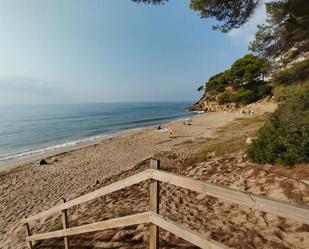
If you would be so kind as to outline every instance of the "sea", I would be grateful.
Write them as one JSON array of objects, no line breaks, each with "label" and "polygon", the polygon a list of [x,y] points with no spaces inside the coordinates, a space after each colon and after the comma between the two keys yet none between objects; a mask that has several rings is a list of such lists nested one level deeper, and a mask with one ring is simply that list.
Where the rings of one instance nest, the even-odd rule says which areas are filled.
[{"label": "sea", "polygon": [[64,104],[42,105],[0,105],[0,166],[10,162],[45,153],[61,150],[97,140],[112,137],[127,132],[140,129],[151,126],[158,126],[162,124],[192,117],[195,113],[186,111],[186,108],[193,104],[190,102],[163,102],[141,103],[104,103],[82,104]]}]

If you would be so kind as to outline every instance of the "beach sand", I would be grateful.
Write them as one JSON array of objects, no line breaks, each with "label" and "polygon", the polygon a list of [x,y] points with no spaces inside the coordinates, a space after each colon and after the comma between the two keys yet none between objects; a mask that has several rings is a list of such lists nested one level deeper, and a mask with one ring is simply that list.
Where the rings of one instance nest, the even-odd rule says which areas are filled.
[{"label": "beach sand", "polygon": [[[301,165],[291,169],[269,165],[255,165],[247,161],[243,150],[225,155],[210,155],[201,162],[192,162],[190,158],[217,138],[219,134],[228,145],[232,138],[254,136],[263,123],[244,122],[237,118],[248,116],[238,113],[225,112],[227,113],[212,113],[196,116],[189,120],[162,125],[163,131],[157,131],[155,127],[128,133],[67,152],[45,158],[50,164],[38,167],[29,162],[13,168],[0,172],[0,248],[9,249],[25,248],[25,229],[20,222],[24,215],[30,216],[61,202],[61,197],[69,200],[141,171],[149,167],[148,158],[153,157],[160,159],[165,169],[179,175],[183,175],[224,186],[298,204],[309,205],[309,174],[308,165]],[[161,184],[160,214],[203,234],[232,248],[247,249],[265,248],[270,249],[309,248],[309,226],[292,220],[253,210],[166,184]],[[69,226],[76,226],[112,218],[124,213],[131,214],[148,211],[149,199],[149,190],[148,181],[69,209]],[[70,237],[71,248],[124,248],[147,248],[148,225],[122,228]],[[161,248],[195,248],[187,243],[160,229]],[[50,231],[59,227],[60,214],[31,223],[34,232]],[[45,240],[38,248],[51,249],[63,248],[63,240]],[[274,105],[261,105],[261,112],[274,110]]]},{"label": "beach sand", "polygon": [[106,178],[131,168],[138,163],[161,152],[168,151],[174,145],[186,141],[210,136],[213,130],[242,115],[238,113],[210,113],[202,115],[196,116],[189,122],[187,120],[185,126],[183,121],[162,125],[163,131],[158,131],[153,127],[112,138],[68,152],[64,152],[58,155],[47,158],[48,166],[34,167],[34,162],[20,163],[20,166],[4,170],[0,174],[0,242],[1,248],[24,248],[25,244],[20,242],[24,239],[24,232],[20,226],[20,220],[26,215],[30,215],[49,208],[59,202],[61,198],[71,199],[87,189],[87,187],[92,186],[98,181],[102,181]]}]

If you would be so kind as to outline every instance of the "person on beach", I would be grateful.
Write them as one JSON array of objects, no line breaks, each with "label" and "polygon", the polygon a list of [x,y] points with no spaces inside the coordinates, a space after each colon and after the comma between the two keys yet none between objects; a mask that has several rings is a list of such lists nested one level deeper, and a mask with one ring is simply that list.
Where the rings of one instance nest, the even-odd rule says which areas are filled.
[{"label": "person on beach", "polygon": [[159,124],[159,127],[158,125],[157,130],[162,130],[161,124]]}]

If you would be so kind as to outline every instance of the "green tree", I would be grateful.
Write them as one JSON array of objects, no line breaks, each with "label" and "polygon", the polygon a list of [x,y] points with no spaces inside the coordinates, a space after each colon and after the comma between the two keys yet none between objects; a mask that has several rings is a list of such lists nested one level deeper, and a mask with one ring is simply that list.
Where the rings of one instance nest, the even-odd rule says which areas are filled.
[{"label": "green tree", "polygon": [[203,91],[204,89],[204,85],[202,85],[198,87],[197,90],[199,92]]},{"label": "green tree", "polygon": [[253,14],[258,5],[259,0],[233,0],[235,1],[227,0],[191,0],[190,7],[192,9],[199,12],[200,18],[215,18],[220,23],[213,26],[214,29],[218,29],[224,32],[227,32],[234,28],[238,28],[245,24]]},{"label": "green tree", "polygon": [[[281,1],[274,1],[266,3],[266,7],[268,18],[265,24],[258,26],[258,30],[255,36],[255,40],[250,44],[249,48],[260,55],[267,58],[272,59],[281,55],[289,51],[292,53],[287,60],[287,62],[294,59],[300,52],[309,50],[309,7],[308,0],[283,0]],[[293,48],[294,51],[290,50]]]},{"label": "green tree", "polygon": [[[309,51],[309,7],[308,0],[273,0],[266,3],[267,13],[269,17],[266,23],[258,26],[258,30],[256,34],[255,39],[250,45],[250,49],[262,56],[271,59],[278,56],[296,46],[298,49],[292,53],[291,59],[296,56],[299,51]],[[212,18],[217,20],[217,24],[212,27],[226,33],[232,29],[241,27],[244,24],[251,18],[259,4],[265,4],[260,0],[190,0],[190,8],[195,11],[199,12],[200,18]],[[144,3],[158,5],[165,4],[168,0],[131,0],[138,3]]]},{"label": "green tree", "polygon": [[[238,28],[248,21],[254,12],[261,0],[190,0],[190,8],[195,11],[199,12],[199,16],[202,18],[215,18],[219,23],[213,26],[214,29],[218,29],[223,32],[227,32],[234,28]],[[142,3],[158,5],[163,4],[169,0],[131,0],[138,3]]]},{"label": "green tree", "polygon": [[237,89],[241,88],[245,88],[252,89],[257,88],[259,83],[264,83],[263,79],[265,75],[266,75],[270,68],[270,63],[266,60],[257,56],[250,54],[248,54],[243,57],[235,61],[232,65],[229,71],[229,79],[233,87]]},{"label": "green tree", "polygon": [[206,92],[217,93],[224,91],[225,87],[231,86],[236,89],[241,89],[245,88],[249,89],[253,89],[257,88],[260,84],[264,84],[264,77],[268,72],[270,68],[270,64],[267,60],[251,54],[248,54],[243,57],[235,61],[232,65],[230,69],[210,77],[207,83],[205,88]]},{"label": "green tree", "polygon": [[219,73],[209,78],[208,82],[206,82],[206,86],[205,89],[206,93],[213,95],[217,94],[223,91],[224,91],[225,87],[229,86],[230,85],[229,80],[229,70],[226,70],[226,71]]},{"label": "green tree", "polygon": [[[231,68],[223,72],[217,74],[209,78],[205,88],[205,95],[208,100],[213,100],[217,99],[219,103],[234,102],[240,104],[248,104],[258,100],[270,94],[272,87],[264,82],[264,77],[268,72],[270,68],[270,64],[267,60],[251,54],[248,54],[243,57],[237,60],[232,64]],[[233,91],[231,92],[224,92],[228,87],[232,87]]]}]

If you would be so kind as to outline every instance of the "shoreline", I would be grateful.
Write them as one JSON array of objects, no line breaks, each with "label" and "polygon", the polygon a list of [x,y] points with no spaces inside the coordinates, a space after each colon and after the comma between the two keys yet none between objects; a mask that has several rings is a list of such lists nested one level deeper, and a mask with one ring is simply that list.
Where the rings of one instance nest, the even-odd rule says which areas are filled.
[{"label": "shoreline", "polygon": [[111,177],[127,172],[131,172],[138,165],[146,159],[166,155],[171,158],[176,158],[181,161],[199,152],[203,146],[207,141],[215,136],[214,132],[219,128],[226,125],[234,120],[245,116],[238,112],[214,112],[190,117],[188,121],[179,120],[162,124],[163,130],[157,131],[156,126],[147,127],[142,129],[128,132],[107,139],[92,141],[86,145],[79,145],[73,148],[46,154],[39,155],[39,159],[45,158],[49,164],[37,167],[33,165],[35,158],[27,159],[17,163],[0,168],[1,201],[0,210],[4,215],[0,218],[0,239],[4,248],[24,249],[23,225],[19,222],[25,215],[29,216],[56,205],[63,198],[69,200],[77,197],[94,189]]},{"label": "shoreline", "polygon": [[[47,149],[47,147],[40,149],[34,150],[33,153],[34,154],[23,156],[18,157],[18,159],[10,159],[0,162],[0,172],[7,171],[26,164],[34,163],[41,159],[46,159],[50,158],[81,149],[87,147],[102,143],[104,141],[131,134],[133,135],[136,133],[157,127],[158,123],[157,125],[144,126],[118,131],[114,133],[107,134],[97,135],[93,137],[89,137],[78,140],[67,142],[68,143],[76,142],[75,144],[71,145],[64,146],[60,148],[56,149]],[[173,120],[171,120],[165,123],[161,123],[162,126],[166,126],[170,125],[187,120],[192,119],[195,117],[210,114],[206,113],[194,112],[193,116],[180,118]],[[36,153],[34,151],[43,150],[46,149],[46,151]],[[49,147],[60,146],[58,145],[53,145]],[[19,154],[24,153],[23,151]]]}]

